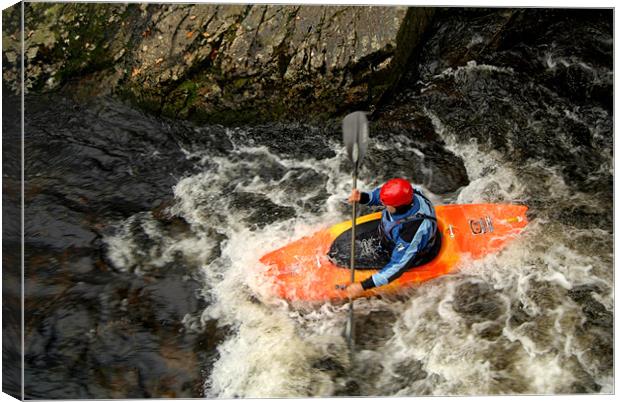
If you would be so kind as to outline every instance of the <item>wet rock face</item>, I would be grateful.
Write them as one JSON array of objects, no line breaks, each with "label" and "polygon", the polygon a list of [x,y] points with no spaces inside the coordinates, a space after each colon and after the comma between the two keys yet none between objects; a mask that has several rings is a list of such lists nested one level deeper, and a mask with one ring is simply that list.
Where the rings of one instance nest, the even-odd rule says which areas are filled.
[{"label": "wet rock face", "polygon": [[437,14],[419,58],[419,69],[403,79],[402,86],[408,89],[397,95],[389,107],[412,103],[432,110],[448,131],[464,142],[475,139],[480,146],[498,151],[511,160],[524,164],[533,159],[558,167],[565,181],[576,190],[599,193],[598,198],[610,202],[612,175],[601,167],[604,160],[611,157],[613,131],[610,116],[610,97],[612,93],[612,23],[610,10],[543,10],[513,9],[499,10],[471,9],[446,9]]},{"label": "wet rock face", "polygon": [[[377,122],[373,127],[373,142],[376,144],[365,163],[369,170],[379,176],[388,177],[410,177],[414,182],[424,186],[434,194],[446,194],[454,192],[460,188],[469,184],[469,179],[462,159],[455,155],[444,146],[444,142],[435,130],[430,119],[419,110],[408,104],[391,106],[377,114]],[[411,146],[418,152],[410,152]]]},{"label": "wet rock face", "polygon": [[[323,116],[360,106],[375,105],[383,93],[395,83],[434,13],[433,9],[397,7],[366,7],[239,5],[37,4],[27,3],[25,29],[27,88],[32,91],[54,90],[63,87],[81,95],[118,92],[150,110],[173,116],[215,122],[265,121],[289,117]],[[8,25],[3,34],[5,45],[4,62],[13,66],[4,72],[4,78],[17,86],[19,75],[17,57],[19,53],[19,27]],[[4,13],[19,13],[18,7]]]},{"label": "wet rock face", "polygon": [[[38,4],[28,3],[25,7],[25,28],[23,34],[24,38],[25,88],[28,92],[36,92],[53,90],[65,83],[86,75],[93,74],[97,75],[97,81],[91,79],[91,86],[96,86],[98,93],[110,91],[123,73],[115,64],[121,60],[128,42],[130,25],[122,21],[131,20],[127,5],[110,5],[102,4],[85,7],[81,5],[42,3]],[[3,29],[3,79],[15,92],[20,83],[20,70],[21,36],[20,25],[10,21],[20,21],[21,9],[19,4],[3,11],[3,22],[9,22]]]},{"label": "wet rock face", "polygon": [[[216,156],[229,146],[219,128],[213,131],[153,118],[127,111],[124,105],[101,98],[96,104],[78,104],[55,97],[27,98],[28,112],[26,116],[24,225],[25,229],[25,369],[26,398],[100,398],[197,397],[202,395],[202,372],[219,339],[215,328],[193,329],[184,325],[185,316],[200,315],[206,304],[198,295],[201,287],[199,275],[183,255],[173,254],[160,264],[151,262],[150,255],[164,255],[167,245],[158,234],[162,233],[177,242],[188,237],[189,224],[179,218],[166,215],[166,208],[170,203],[170,189],[177,177],[192,171],[193,166],[182,151],[208,147]],[[116,233],[118,221],[136,215],[129,228],[138,247],[126,256],[132,263],[123,271],[110,264],[104,237],[108,233]],[[21,142],[5,137],[5,172],[20,177],[14,169]],[[6,184],[8,212],[19,217],[19,185],[16,179]],[[19,249],[16,241],[6,244],[13,249],[6,254],[4,263],[18,273]],[[6,286],[19,283],[17,275],[5,278]],[[10,119],[4,119],[5,127],[15,133]],[[18,294],[12,294],[11,307],[17,307]],[[4,97],[4,106],[18,100]],[[16,359],[8,346],[9,358]],[[14,228],[8,235],[15,239]],[[20,389],[9,383],[8,389]],[[7,320],[16,315],[9,312]]]}]

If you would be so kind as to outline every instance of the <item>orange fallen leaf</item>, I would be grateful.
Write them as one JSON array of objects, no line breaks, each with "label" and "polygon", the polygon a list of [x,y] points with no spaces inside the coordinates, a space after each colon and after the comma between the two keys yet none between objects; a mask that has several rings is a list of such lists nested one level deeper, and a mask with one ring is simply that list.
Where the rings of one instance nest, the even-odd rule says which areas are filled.
[{"label": "orange fallen leaf", "polygon": [[187,39],[188,37],[188,39],[193,37],[194,33],[193,31],[189,31],[191,32],[187,32],[186,37]]}]

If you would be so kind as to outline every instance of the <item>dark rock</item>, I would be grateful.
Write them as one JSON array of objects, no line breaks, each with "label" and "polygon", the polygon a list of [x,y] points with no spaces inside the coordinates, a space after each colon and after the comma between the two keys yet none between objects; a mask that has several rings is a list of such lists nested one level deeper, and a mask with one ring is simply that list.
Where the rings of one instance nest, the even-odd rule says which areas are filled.
[{"label": "dark rock", "polygon": [[[63,205],[55,205],[55,202],[44,196],[39,196],[31,202],[28,202],[25,214],[25,234],[29,244],[36,245],[48,245],[60,249],[67,247],[89,247],[96,237],[96,233],[83,226],[81,214],[75,212]],[[45,204],[48,206],[44,209],[40,208],[37,203]]]},{"label": "dark rock", "polygon": [[[180,253],[170,256],[169,261],[153,261],[164,254],[168,242],[181,240],[192,234],[186,221],[167,214],[173,183],[196,166],[184,151],[197,152],[213,146],[213,155],[230,149],[233,143],[216,139],[224,130],[195,130],[192,126],[146,116],[108,98],[79,104],[56,96],[28,97],[25,194],[26,210],[25,262],[26,266],[26,396],[34,398],[95,398],[194,397],[202,395],[202,360],[198,360],[197,340],[204,342],[204,334],[187,333],[183,320],[186,314],[199,314],[206,306],[198,296],[202,286],[194,277],[199,275],[191,268],[201,265]],[[138,245],[126,249],[135,265],[121,272],[105,262],[107,255],[102,236],[117,234],[118,223],[131,215],[133,220],[127,224],[127,238]],[[10,253],[5,253],[4,267],[10,266]],[[153,227],[161,237],[147,230]],[[6,179],[4,186],[14,184]],[[7,285],[11,278],[4,274]]]},{"label": "dark rock", "polygon": [[[509,9],[501,10],[474,8],[454,8],[450,9],[442,9],[437,13],[436,18],[427,33],[430,37],[423,47],[420,58],[420,79],[427,80],[449,68],[466,65],[470,60],[479,60],[479,56],[485,52],[503,26],[509,21],[514,11]],[[417,79],[416,75],[408,74],[408,81]]]},{"label": "dark rock", "polygon": [[[2,120],[2,259],[2,391],[18,400],[22,399],[23,345],[21,341],[23,333],[22,322],[25,318],[22,306],[22,254],[24,250],[22,240],[22,201],[21,182],[22,164],[21,119],[21,102],[18,96],[11,95],[3,79]],[[3,26],[11,30],[19,27],[21,18],[15,10],[21,7],[20,3],[3,11]],[[3,44],[3,66],[6,66],[6,52],[7,48]],[[16,55],[16,62],[21,63],[20,57]]]}]

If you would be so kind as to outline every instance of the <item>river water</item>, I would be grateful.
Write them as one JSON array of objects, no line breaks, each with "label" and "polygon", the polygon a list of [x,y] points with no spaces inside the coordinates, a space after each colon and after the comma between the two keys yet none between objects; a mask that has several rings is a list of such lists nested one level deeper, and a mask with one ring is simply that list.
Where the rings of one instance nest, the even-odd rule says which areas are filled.
[{"label": "river water", "polygon": [[244,127],[203,126],[145,115],[110,97],[79,103],[58,96],[28,97],[26,105],[26,396],[39,398],[224,397],[289,397],[355,395],[382,396],[613,393],[613,148],[611,12],[453,9],[440,15],[419,55],[421,61],[371,116],[371,142],[360,175],[360,188],[370,188],[394,176],[409,176],[436,203],[514,202],[529,205],[530,224],[522,236],[499,254],[465,264],[457,273],[428,282],[398,297],[356,300],[356,353],[350,362],[343,331],[349,304],[292,305],[267,295],[261,278],[260,256],[289,242],[347,218],[350,209],[343,201],[350,189],[350,168],[342,147],[339,119],[319,124],[277,123]]}]

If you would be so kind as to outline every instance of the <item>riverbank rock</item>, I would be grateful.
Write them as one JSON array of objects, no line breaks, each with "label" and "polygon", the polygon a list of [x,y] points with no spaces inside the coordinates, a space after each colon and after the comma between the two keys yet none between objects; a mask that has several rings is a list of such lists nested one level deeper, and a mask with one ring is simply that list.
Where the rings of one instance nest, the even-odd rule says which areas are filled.
[{"label": "riverbank rock", "polygon": [[[25,9],[26,28],[24,32],[25,45],[26,89],[30,92],[42,92],[63,89],[77,96],[116,93],[148,110],[172,117],[192,119],[207,122],[231,123],[326,117],[355,108],[373,109],[400,78],[409,59],[434,15],[433,8],[275,5],[156,4],[27,3]],[[4,80],[10,88],[17,89],[19,82],[20,31],[18,22],[20,9],[16,6],[3,11]]]},{"label": "riverbank rock", "polygon": [[[24,86],[27,93],[37,93],[55,90],[70,82],[79,81],[94,74],[103,78],[97,83],[100,93],[106,86],[109,93],[116,83],[108,81],[113,75],[119,76],[118,65],[126,51],[131,35],[129,22],[132,9],[125,5],[43,3],[26,3],[25,8],[24,50],[25,78]],[[20,18],[21,6],[18,4],[3,11],[3,83],[14,91],[19,87],[21,42]],[[84,86],[93,86],[88,84],[88,79]]]}]

